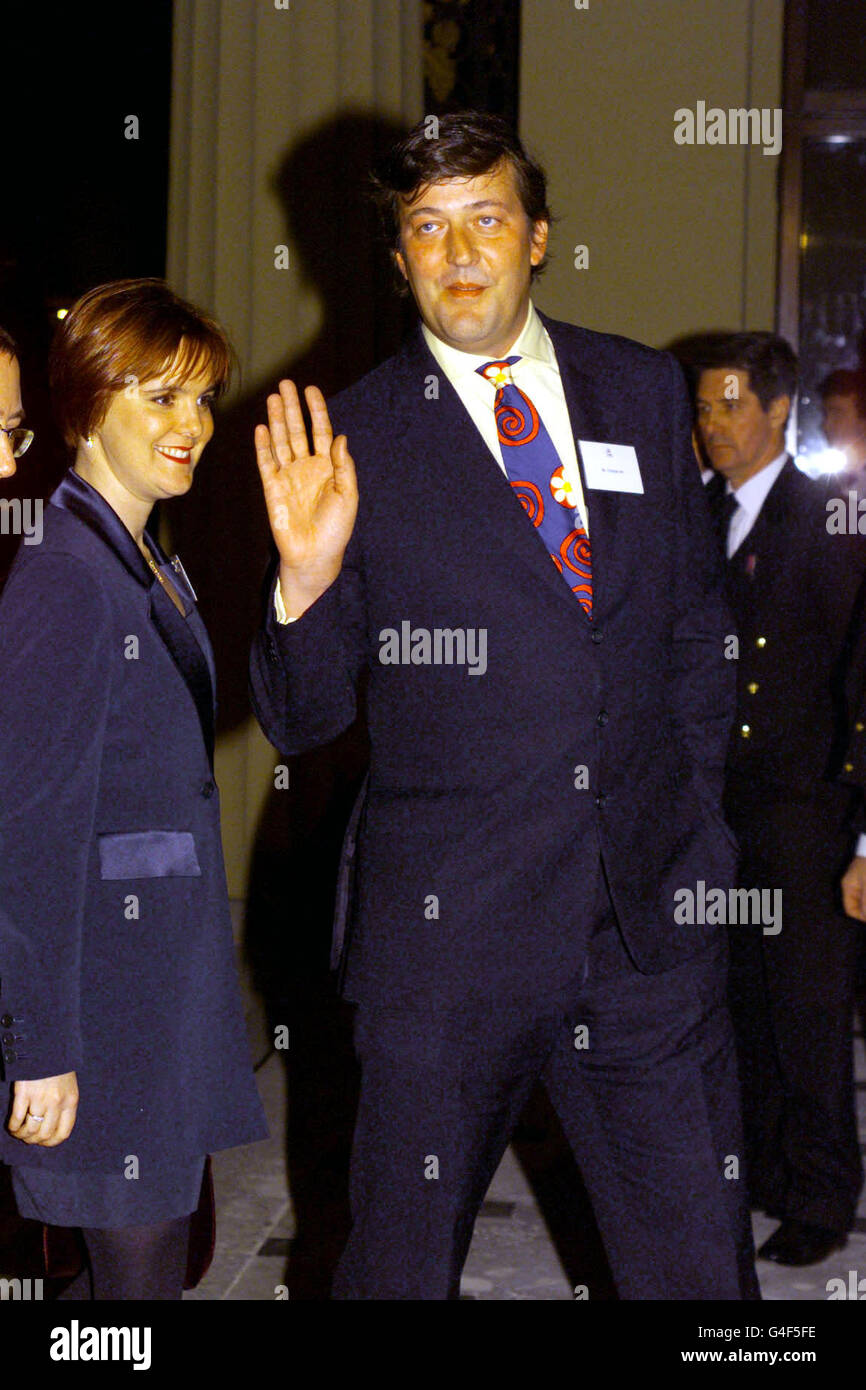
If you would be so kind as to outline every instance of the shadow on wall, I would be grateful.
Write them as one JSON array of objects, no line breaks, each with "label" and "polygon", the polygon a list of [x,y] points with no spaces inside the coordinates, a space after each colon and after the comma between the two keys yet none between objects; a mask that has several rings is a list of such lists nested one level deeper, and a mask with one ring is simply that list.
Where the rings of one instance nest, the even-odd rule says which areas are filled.
[{"label": "shadow on wall", "polygon": [[[249,648],[264,609],[263,583],[272,553],[253,447],[254,425],[266,422],[265,398],[285,376],[302,388],[314,383],[329,397],[361,377],[398,348],[406,323],[406,303],[394,293],[392,268],[367,191],[367,173],[375,156],[404,132],[398,126],[366,113],[346,112],[324,122],[286,152],[274,181],[286,216],[284,237],[294,264],[321,304],[321,330],[302,353],[281,358],[274,343],[274,364],[267,377],[245,382],[242,397],[221,413],[193,492],[168,512],[173,543],[193,580],[214,646],[220,693],[219,732],[224,735],[242,727],[250,717],[247,678]],[[288,1026],[290,1047],[283,1052],[290,1100],[286,1143],[297,1234],[292,1246],[287,1281],[293,1299],[324,1299],[348,1228],[346,1173],[355,1106],[355,1076],[349,1007],[338,1002],[328,967],[335,877],[343,829],[367,759],[366,729],[361,718],[331,745],[288,760],[290,790],[272,789],[255,832],[244,947],[271,1026]],[[292,304],[285,305],[288,338]]]}]

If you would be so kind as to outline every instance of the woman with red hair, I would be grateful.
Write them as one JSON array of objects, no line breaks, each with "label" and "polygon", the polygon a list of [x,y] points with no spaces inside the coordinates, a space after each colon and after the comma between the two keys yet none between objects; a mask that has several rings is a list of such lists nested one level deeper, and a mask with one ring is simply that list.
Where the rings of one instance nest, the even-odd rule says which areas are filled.
[{"label": "woman with red hair", "polygon": [[266,1132],[250,1063],[238,987],[221,845],[218,794],[213,780],[214,670],[210,645],[182,565],[166,557],[147,525],[154,503],[186,494],[213,428],[212,406],[228,385],[232,350],[219,326],[156,279],[102,285],[80,298],[60,325],[50,364],[54,405],[75,461],[46,508],[41,545],[21,548],[0,601],[0,963],[0,1020],[7,1131],[0,1130],[0,1155],[10,1166],[21,1215],[83,1232],[94,1299],[181,1298],[191,1214],[198,1206],[209,1152],[263,1138]]}]

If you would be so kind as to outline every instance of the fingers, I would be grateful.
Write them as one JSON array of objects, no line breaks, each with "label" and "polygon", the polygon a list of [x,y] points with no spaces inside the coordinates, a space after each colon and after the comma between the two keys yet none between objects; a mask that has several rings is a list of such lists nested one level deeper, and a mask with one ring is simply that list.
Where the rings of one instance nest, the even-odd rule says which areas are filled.
[{"label": "fingers", "polygon": [[12,1107],[8,1127],[11,1134],[23,1143],[49,1147],[62,1143],[70,1134],[75,1122],[79,1096],[75,1073],[70,1073],[63,1076],[39,1081],[15,1082]]},{"label": "fingers", "polygon": [[[285,379],[279,382],[279,394],[272,394],[267,397],[268,426],[256,426],[254,438],[258,464],[263,476],[268,476],[281,465],[310,456],[309,442],[301,404],[295,383]],[[331,450],[333,433],[326,404],[321,392],[315,385],[305,388],[305,396],[312,421],[313,455],[327,457]]]},{"label": "fingers", "polygon": [[311,415],[314,453],[326,457],[331,451],[333,433],[325,400],[320,390],[314,386],[308,386],[305,390],[305,398]]},{"label": "fingers", "polygon": [[13,1090],[13,1101],[8,1126],[9,1132],[16,1135],[24,1123],[28,1113],[29,1097],[26,1089],[21,1083],[15,1082]]},{"label": "fingers", "polygon": [[[306,427],[297,390],[294,383],[288,380],[280,380],[279,390],[283,408],[284,426],[288,434],[288,442],[294,458],[305,458],[309,456],[309,446]],[[269,400],[269,418],[270,416],[270,398]]]},{"label": "fingers", "polygon": [[263,482],[268,481],[278,469],[278,464],[272,451],[271,433],[266,425],[256,425],[254,433],[254,443],[258,468]]},{"label": "fingers", "polygon": [[348,450],[347,438],[343,435],[339,435],[333,442],[330,448],[330,455],[334,473],[334,482],[337,492],[351,496],[357,492],[357,484],[354,463]]},{"label": "fingers", "polygon": [[10,1119],[9,1128],[10,1132],[18,1139],[26,1144],[43,1145],[55,1135],[57,1128],[57,1114],[46,1106],[34,1114],[28,1111],[15,1126]]},{"label": "fingers", "polygon": [[68,1138],[74,1127],[77,1113],[77,1104],[63,1107],[54,1118],[54,1122],[49,1130],[47,1124],[40,1133],[36,1141],[40,1145],[46,1147],[55,1147],[62,1143]]}]

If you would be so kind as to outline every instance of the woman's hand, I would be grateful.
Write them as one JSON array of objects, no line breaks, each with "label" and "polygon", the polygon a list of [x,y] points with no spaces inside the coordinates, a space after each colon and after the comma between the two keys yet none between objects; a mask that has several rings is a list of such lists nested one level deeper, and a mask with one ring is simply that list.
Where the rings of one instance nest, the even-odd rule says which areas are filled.
[{"label": "woman's hand", "polygon": [[14,1099],[8,1127],[10,1134],[27,1144],[51,1147],[59,1145],[68,1138],[75,1124],[79,1095],[76,1072],[31,1081],[18,1080],[13,1084]]},{"label": "woman's hand", "polygon": [[311,454],[297,389],[291,381],[279,382],[280,394],[267,397],[268,426],[258,425],[255,431],[256,454],[271,528],[280,557],[280,589],[288,618],[300,616],[330,585],[339,574],[357,514],[358,497],[355,470],[344,435],[334,439],[325,401],[317,387],[306,388],[305,395],[312,421],[313,450]]}]

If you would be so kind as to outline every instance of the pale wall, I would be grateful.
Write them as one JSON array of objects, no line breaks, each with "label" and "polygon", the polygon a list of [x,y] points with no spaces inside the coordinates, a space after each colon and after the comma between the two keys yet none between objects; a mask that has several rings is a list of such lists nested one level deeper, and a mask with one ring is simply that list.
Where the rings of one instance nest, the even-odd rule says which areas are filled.
[{"label": "pale wall", "polygon": [[[673,111],[703,101],[719,107],[780,106],[783,0],[589,0],[588,10],[575,10],[573,0],[523,0],[521,107],[521,134],[548,169],[556,224],[553,235],[554,260],[538,287],[537,303],[556,316],[661,346],[680,334],[712,328],[773,328],[775,303],[778,159],[746,147],[675,145]],[[572,248],[579,242],[589,247],[589,269],[574,270]]]}]

